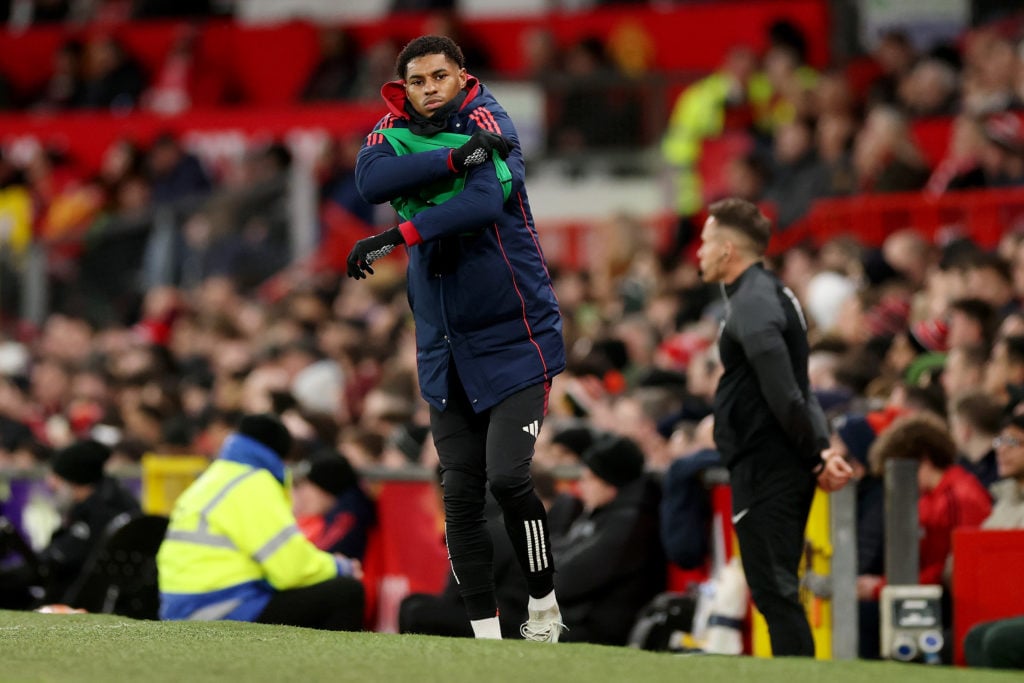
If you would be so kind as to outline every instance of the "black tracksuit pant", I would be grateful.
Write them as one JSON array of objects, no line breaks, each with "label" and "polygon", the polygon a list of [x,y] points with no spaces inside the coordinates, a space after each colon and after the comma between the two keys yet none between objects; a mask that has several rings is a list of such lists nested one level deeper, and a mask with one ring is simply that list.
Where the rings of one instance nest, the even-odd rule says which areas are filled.
[{"label": "black tracksuit pant", "polygon": [[531,597],[541,597],[553,590],[553,564],[545,509],[534,491],[530,471],[535,441],[545,414],[549,384],[542,383],[525,388],[479,414],[475,413],[456,374],[453,370],[449,375],[449,398],[445,411],[430,407],[431,430],[441,464],[446,536],[451,565],[470,620],[494,617],[497,610],[493,572],[493,545],[486,526],[484,511],[487,485],[501,507],[505,526],[527,581]]},{"label": "black tracksuit pant", "polygon": [[256,620],[257,623],[295,626],[338,631],[359,631],[363,628],[365,596],[361,582],[351,577],[338,577],[307,587],[280,591],[274,595]]},{"label": "black tracksuit pant", "polygon": [[816,484],[814,476],[799,464],[793,455],[758,453],[743,458],[730,467],[730,480],[733,497],[733,522],[739,545],[742,564],[754,603],[764,616],[767,623],[774,656],[814,656],[815,646],[805,611],[799,600],[799,582],[798,571],[805,544],[805,531]]}]

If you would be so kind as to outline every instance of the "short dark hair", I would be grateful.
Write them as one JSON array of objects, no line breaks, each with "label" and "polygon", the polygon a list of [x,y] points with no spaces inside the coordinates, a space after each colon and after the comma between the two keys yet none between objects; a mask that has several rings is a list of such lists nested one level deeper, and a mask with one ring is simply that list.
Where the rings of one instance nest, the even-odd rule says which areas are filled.
[{"label": "short dark hair", "polygon": [[465,67],[464,56],[460,47],[450,37],[437,35],[426,35],[413,39],[403,48],[396,60],[396,73],[400,79],[405,79],[408,63],[413,59],[427,55],[442,54],[449,60],[453,62],[461,69]]},{"label": "short dark hair", "polygon": [[708,210],[709,215],[714,218],[717,223],[736,230],[750,239],[759,254],[763,255],[767,249],[771,235],[771,224],[769,220],[754,203],[738,198],[726,198],[711,204]]},{"label": "short dark hair", "polygon": [[1011,264],[997,253],[993,252],[988,252],[979,250],[973,253],[967,264],[967,268],[971,270],[990,270],[1007,283],[1012,283],[1013,276]]},{"label": "short dark hair", "polygon": [[965,362],[972,368],[983,368],[989,360],[990,356],[990,350],[983,344],[967,344],[950,349],[950,354],[954,351],[959,351],[962,355]]},{"label": "short dark hair", "polygon": [[981,390],[972,390],[954,398],[951,412],[962,419],[973,428],[986,434],[996,434],[999,430],[1004,417],[1004,407],[1002,403]]},{"label": "short dark hair", "polygon": [[998,313],[991,303],[973,296],[954,300],[949,305],[949,310],[959,312],[979,326],[986,345],[990,345],[999,322]]}]

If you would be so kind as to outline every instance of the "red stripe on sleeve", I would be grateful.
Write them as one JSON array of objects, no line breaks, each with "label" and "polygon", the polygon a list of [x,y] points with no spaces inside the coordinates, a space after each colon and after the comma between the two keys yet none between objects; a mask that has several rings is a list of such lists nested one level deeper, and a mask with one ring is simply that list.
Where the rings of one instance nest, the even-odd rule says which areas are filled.
[{"label": "red stripe on sleeve", "polygon": [[496,120],[491,112],[485,108],[482,107],[480,108],[483,112],[483,116],[492,123],[493,127],[493,133],[501,134],[500,126]]}]

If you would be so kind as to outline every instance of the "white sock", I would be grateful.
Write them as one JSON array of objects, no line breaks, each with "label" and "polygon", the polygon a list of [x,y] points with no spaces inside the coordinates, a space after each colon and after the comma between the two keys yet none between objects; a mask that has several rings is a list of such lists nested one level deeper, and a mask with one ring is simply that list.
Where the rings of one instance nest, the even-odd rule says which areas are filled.
[{"label": "white sock", "polygon": [[554,590],[553,590],[546,595],[540,598],[530,597],[528,603],[528,610],[533,611],[543,611],[548,610],[556,606],[557,603]]},{"label": "white sock", "polygon": [[502,639],[499,620],[497,616],[488,618],[475,620],[470,622],[476,639]]}]

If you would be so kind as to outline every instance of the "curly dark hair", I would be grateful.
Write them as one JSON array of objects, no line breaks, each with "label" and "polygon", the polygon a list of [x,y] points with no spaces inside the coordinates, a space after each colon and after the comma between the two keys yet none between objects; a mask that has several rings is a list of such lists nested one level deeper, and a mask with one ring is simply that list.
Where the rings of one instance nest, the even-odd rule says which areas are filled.
[{"label": "curly dark hair", "polygon": [[944,470],[954,464],[957,454],[957,448],[949,431],[947,423],[939,416],[928,411],[921,411],[898,418],[881,433],[871,446],[868,456],[871,469],[878,476],[884,476],[886,460],[900,458],[921,461],[927,461],[940,470]]},{"label": "curly dark hair", "polygon": [[403,48],[396,60],[396,72],[399,78],[404,80],[409,62],[414,59],[425,55],[442,54],[461,69],[465,67],[464,56],[460,47],[450,37],[437,35],[426,35],[413,39]]}]

